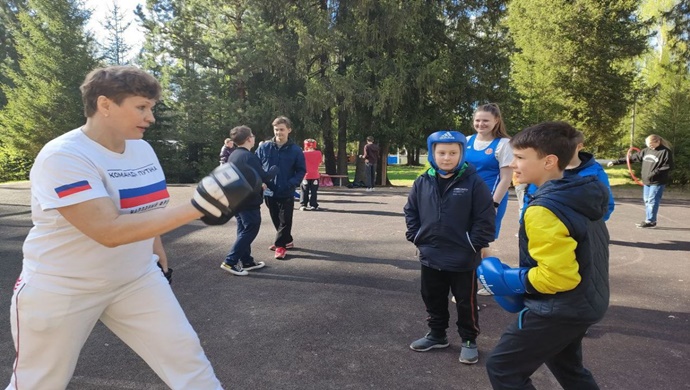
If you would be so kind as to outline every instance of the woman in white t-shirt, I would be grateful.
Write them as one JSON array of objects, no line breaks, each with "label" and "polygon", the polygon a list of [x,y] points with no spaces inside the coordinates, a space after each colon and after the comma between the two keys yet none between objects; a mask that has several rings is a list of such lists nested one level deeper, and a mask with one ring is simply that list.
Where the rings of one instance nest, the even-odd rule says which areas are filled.
[{"label": "woman in white t-shirt", "polygon": [[17,353],[9,389],[65,389],[71,379],[82,347],[98,320],[102,322],[147,362],[171,389],[222,389],[197,337],[166,280],[170,275],[160,235],[201,217],[207,223],[223,223],[231,218],[231,210],[253,192],[256,185],[250,172],[227,163],[219,167],[200,183],[191,203],[168,207],[169,196],[162,168],[152,148],[142,137],[154,120],[152,109],[160,97],[161,87],[154,77],[135,67],[113,66],[92,71],[81,86],[86,122],[83,126],[68,132],[47,143],[38,155],[30,173],[33,227],[25,240],[23,266],[15,287],[11,305],[11,329]]}]

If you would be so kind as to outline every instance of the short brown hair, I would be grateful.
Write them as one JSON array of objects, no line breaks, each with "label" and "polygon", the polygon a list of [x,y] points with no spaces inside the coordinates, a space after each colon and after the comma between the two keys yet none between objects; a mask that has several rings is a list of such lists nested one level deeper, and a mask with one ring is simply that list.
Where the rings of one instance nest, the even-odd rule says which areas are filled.
[{"label": "short brown hair", "polygon": [[290,119],[285,116],[278,116],[277,119],[276,117],[272,123],[272,126],[280,125],[281,124],[285,124],[287,128],[292,129],[292,124],[290,120]]},{"label": "short brown hair", "polygon": [[241,125],[243,126],[238,126],[230,130],[230,137],[233,142],[237,145],[243,145],[252,135],[252,130],[247,126]]},{"label": "short brown hair", "polygon": [[93,116],[97,110],[97,101],[99,96],[104,96],[110,99],[118,105],[126,98],[132,96],[141,96],[149,99],[160,100],[161,88],[157,80],[150,74],[140,69],[133,66],[110,66],[92,70],[86,77],[80,88],[84,107],[84,113],[87,118]]},{"label": "short brown hair", "polygon": [[509,141],[513,149],[521,150],[531,148],[535,150],[540,159],[548,155],[555,155],[558,159],[558,169],[563,172],[574,155],[578,142],[578,131],[567,122],[558,121],[556,122],[544,122],[527,128],[519,132]]}]

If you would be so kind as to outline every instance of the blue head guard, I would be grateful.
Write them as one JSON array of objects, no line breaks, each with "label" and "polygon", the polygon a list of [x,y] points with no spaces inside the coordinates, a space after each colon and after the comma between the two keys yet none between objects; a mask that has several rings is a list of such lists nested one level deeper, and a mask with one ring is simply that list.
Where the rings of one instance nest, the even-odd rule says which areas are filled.
[{"label": "blue head guard", "polygon": [[[438,172],[443,175],[456,172],[461,168],[465,161],[466,149],[466,137],[461,133],[457,131],[443,130],[444,131],[439,131],[432,134],[427,138],[428,160],[431,166]],[[457,143],[461,145],[461,149],[462,155],[457,167],[453,171],[449,172],[444,171],[439,168],[434,159],[434,152],[433,145],[439,143]]]}]

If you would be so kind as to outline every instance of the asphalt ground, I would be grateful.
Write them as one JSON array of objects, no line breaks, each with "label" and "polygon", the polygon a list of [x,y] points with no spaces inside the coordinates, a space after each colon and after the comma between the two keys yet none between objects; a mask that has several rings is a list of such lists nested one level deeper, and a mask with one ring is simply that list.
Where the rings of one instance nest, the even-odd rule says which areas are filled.
[{"label": "asphalt ground", "polygon": [[[460,339],[451,324],[449,348],[420,353],[409,350],[409,344],[426,333],[425,310],[420,294],[420,266],[415,257],[415,248],[404,239],[405,224],[402,212],[408,188],[377,188],[374,193],[340,187],[320,189],[319,201],[324,210],[316,212],[295,211],[294,226],[295,247],[284,261],[275,260],[268,248],[276,232],[264,207],[262,229],[253,246],[256,261],[265,261],[268,266],[245,277],[234,276],[218,268],[235,237],[235,220],[222,227],[208,227],[196,221],[163,236],[174,273],[173,289],[198,334],[221,382],[229,389],[490,389],[485,368],[485,359],[514,315],[503,311],[490,297],[480,297],[480,362],[472,367],[458,363]],[[641,190],[617,195],[615,212],[608,224],[611,235],[611,303],[604,321],[593,326],[584,341],[584,361],[603,389],[690,389],[690,202],[685,194],[665,195],[656,230],[636,229],[634,224],[644,218]],[[9,322],[9,306],[14,283],[21,269],[21,245],[31,226],[28,183],[0,184],[0,387],[9,382],[14,354]],[[139,357],[99,322],[84,347],[69,389],[162,389],[167,388]],[[517,203],[512,197],[499,240],[491,248],[507,264],[517,264]],[[542,366],[532,377],[537,389],[560,389],[549,371]],[[187,202],[193,186],[171,186],[172,202]]]}]

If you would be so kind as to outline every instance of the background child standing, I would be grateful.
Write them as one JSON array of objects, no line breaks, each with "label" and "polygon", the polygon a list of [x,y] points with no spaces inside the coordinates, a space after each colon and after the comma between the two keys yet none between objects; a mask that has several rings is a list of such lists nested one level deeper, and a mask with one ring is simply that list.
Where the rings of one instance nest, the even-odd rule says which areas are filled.
[{"label": "background child standing", "polygon": [[[611,190],[608,176],[601,165],[597,162],[593,154],[581,151],[584,147],[584,134],[578,130],[574,141],[577,142],[576,151],[573,157],[568,164],[564,172],[564,176],[575,174],[581,176],[596,176],[600,182],[607,187],[609,196],[607,211],[604,217],[604,221],[608,221],[615,207],[615,201]],[[533,184],[529,184],[527,188],[524,200],[528,201],[531,196],[537,191],[537,186]],[[522,212],[520,219],[522,221]]]},{"label": "background child standing", "polygon": [[305,211],[318,211],[319,209],[317,198],[317,194],[319,187],[319,181],[320,177],[319,168],[322,162],[323,158],[322,152],[316,149],[317,145],[316,140],[312,139],[306,139],[304,142],[304,155],[306,167],[306,173],[300,187],[301,191],[300,198],[300,210]]},{"label": "background child standing", "polygon": [[448,295],[450,290],[455,297],[458,316],[457,327],[463,343],[459,361],[468,365],[478,362],[476,339],[480,331],[476,298],[477,287],[476,268],[481,260],[481,252],[494,238],[495,211],[489,189],[471,164],[464,162],[466,139],[461,133],[454,131],[442,131],[432,134],[427,141],[431,168],[415,180],[404,209],[407,227],[406,238],[417,246],[421,264],[421,293],[427,310],[430,333],[411,344],[409,348],[420,352],[449,346],[446,331],[449,325]]}]

